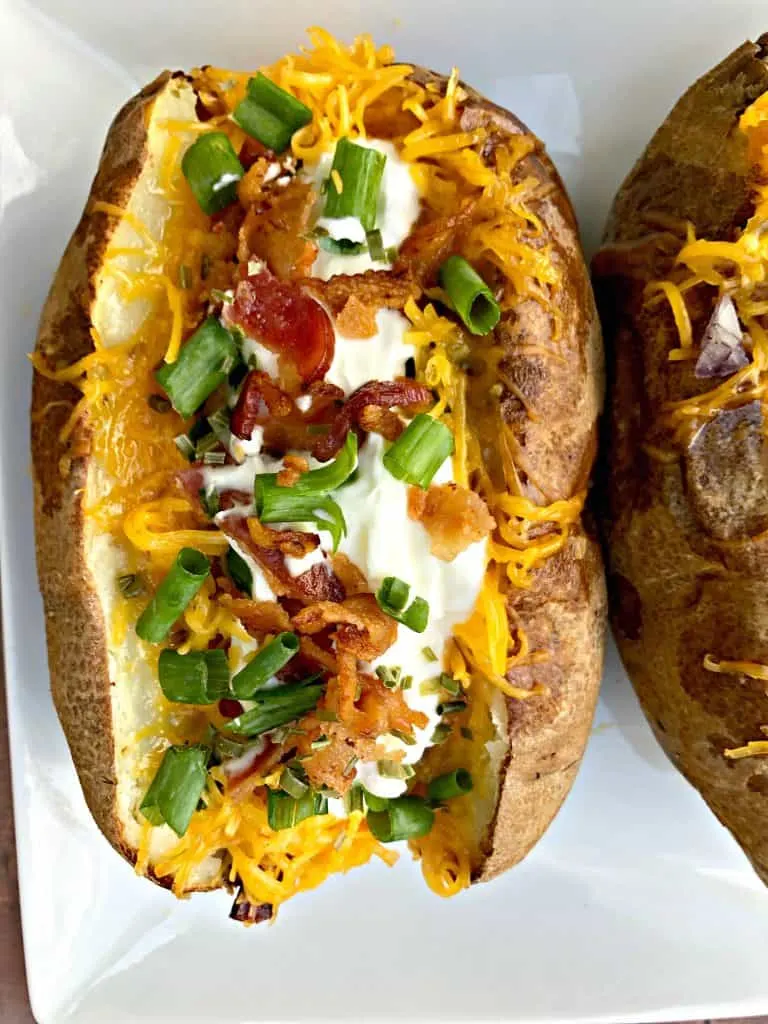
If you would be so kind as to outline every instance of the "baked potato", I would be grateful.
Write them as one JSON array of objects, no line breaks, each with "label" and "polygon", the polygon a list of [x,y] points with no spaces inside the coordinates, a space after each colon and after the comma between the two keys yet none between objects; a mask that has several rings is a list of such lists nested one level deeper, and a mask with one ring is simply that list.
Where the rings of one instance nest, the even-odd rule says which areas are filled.
[{"label": "baked potato", "polygon": [[181,895],[222,886],[238,890],[232,915],[248,923],[269,918],[288,897],[375,856],[395,860],[389,841],[408,838],[432,889],[448,896],[519,861],[544,832],[571,786],[590,730],[602,666],[605,601],[600,552],[581,515],[594,458],[603,379],[599,326],[571,206],[543,147],[518,120],[458,81],[407,65],[363,36],[348,47],[316,29],[309,50],[252,75],[209,67],[160,75],[120,111],[111,127],[85,211],[66,250],[43,311],[35,355],[32,422],[38,568],[45,608],[52,692],[89,808],[103,834],[137,871]]},{"label": "baked potato", "polygon": [[765,434],[766,296],[766,126],[768,122],[768,36],[740,47],[687,91],[664,122],[616,195],[603,246],[594,259],[594,279],[607,339],[610,403],[605,513],[612,620],[621,654],[651,726],[667,754],[742,846],[760,876],[768,881],[768,829],[764,821],[768,784],[766,730],[768,723],[768,598],[766,541],[768,522],[768,451]]}]

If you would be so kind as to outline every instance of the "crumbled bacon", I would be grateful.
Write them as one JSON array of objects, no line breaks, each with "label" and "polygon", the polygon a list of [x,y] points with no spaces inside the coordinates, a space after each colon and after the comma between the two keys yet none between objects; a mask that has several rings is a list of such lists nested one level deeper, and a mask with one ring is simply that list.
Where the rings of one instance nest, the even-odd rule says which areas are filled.
[{"label": "crumbled bacon", "polygon": [[457,212],[428,221],[416,227],[405,240],[399,252],[394,273],[406,274],[417,280],[422,288],[436,285],[439,267],[453,253],[461,251],[463,236],[470,227],[477,205],[477,199],[467,199]]},{"label": "crumbled bacon", "polygon": [[294,404],[290,396],[277,386],[270,376],[262,371],[252,370],[247,374],[240,391],[236,405],[231,418],[231,429],[234,434],[243,439],[249,439],[255,426],[266,421],[271,417],[284,418],[293,412]]},{"label": "crumbled bacon", "polygon": [[331,563],[334,572],[341,582],[348,598],[363,593],[369,592],[370,588],[364,574],[345,554],[339,552],[331,556]]},{"label": "crumbled bacon", "polygon": [[309,471],[309,463],[307,459],[301,456],[286,454],[283,459],[283,468],[277,473],[277,484],[282,487],[292,487],[300,478],[304,474]]},{"label": "crumbled bacon", "polygon": [[317,254],[317,246],[307,238],[316,197],[312,184],[294,178],[284,187],[254,193],[254,205],[250,206],[239,233],[238,259],[243,263],[254,258],[263,260],[271,272],[284,281],[307,277]]},{"label": "crumbled bacon", "polygon": [[397,623],[381,610],[372,594],[364,593],[346,598],[340,605],[322,601],[306,607],[293,617],[293,625],[299,632],[312,635],[330,626],[336,626],[337,644],[361,660],[369,661],[384,654],[395,641],[397,636]]},{"label": "crumbled bacon", "polygon": [[424,728],[429,723],[426,715],[409,707],[400,690],[389,690],[376,676],[358,672],[356,656],[339,644],[337,652],[338,674],[329,680],[326,691],[325,703],[331,709],[336,711],[342,723],[359,735],[370,737],[375,737],[396,729],[408,733],[415,727]]},{"label": "crumbled bacon", "polygon": [[349,275],[342,274],[336,275],[325,281],[315,278],[309,278],[302,283],[304,287],[323,301],[336,317],[341,313],[350,298],[354,297],[362,306],[376,310],[382,308],[402,309],[409,297],[418,299],[421,293],[421,289],[417,281],[406,273],[398,273],[386,270],[379,271],[370,270],[361,274]]},{"label": "crumbled bacon", "polygon": [[409,488],[408,499],[408,513],[410,518],[421,522],[430,536],[432,554],[444,561],[451,561],[473,543],[486,537],[496,525],[483,499],[473,491],[453,483],[439,485],[431,485],[426,492],[414,486]]},{"label": "crumbled bacon", "polygon": [[250,335],[281,356],[281,371],[284,358],[288,360],[305,385],[324,377],[332,362],[335,342],[333,327],[328,315],[321,305],[295,284],[281,280],[267,271],[245,277],[238,283],[228,316],[230,320],[244,329]]},{"label": "crumbled bacon", "polygon": [[247,522],[248,530],[251,538],[255,544],[268,549],[276,549],[285,555],[296,558],[301,558],[315,550],[319,544],[319,536],[313,533],[293,530],[276,530],[264,525],[256,517],[248,517]]},{"label": "crumbled bacon", "polygon": [[389,441],[394,441],[398,438],[405,428],[404,424],[396,413],[391,410],[373,405],[366,405],[361,411],[359,418],[359,424],[366,432],[379,434]]},{"label": "crumbled bacon", "polygon": [[375,336],[377,332],[376,313],[376,307],[364,304],[354,293],[347,300],[335,319],[337,330],[347,338],[366,339]]},{"label": "crumbled bacon", "polygon": [[326,786],[341,794],[347,792],[355,778],[354,766],[357,760],[375,760],[379,752],[375,739],[357,737],[341,723],[332,723],[324,727],[324,734],[330,742],[324,748],[314,751],[302,762],[310,782],[315,787]]},{"label": "crumbled bacon", "polygon": [[406,408],[427,403],[432,399],[431,391],[425,386],[410,380],[388,381],[390,382],[370,381],[358,388],[349,398],[330,426],[327,434],[316,438],[313,447],[313,455],[323,462],[334,457],[342,446],[349,430],[357,423],[364,408],[371,406],[386,408],[399,407]]},{"label": "crumbled bacon", "polygon": [[248,207],[253,205],[263,198],[264,179],[271,163],[264,155],[256,158],[239,182],[237,188],[238,199],[243,206]]}]

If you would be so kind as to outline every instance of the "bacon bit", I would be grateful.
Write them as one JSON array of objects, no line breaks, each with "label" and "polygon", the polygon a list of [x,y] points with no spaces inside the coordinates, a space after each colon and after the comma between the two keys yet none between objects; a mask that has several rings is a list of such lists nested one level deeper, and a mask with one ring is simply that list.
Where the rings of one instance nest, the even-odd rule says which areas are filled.
[{"label": "bacon bit", "polygon": [[244,767],[240,771],[228,776],[227,792],[237,801],[246,799],[252,794],[255,787],[260,784],[260,780],[266,775],[279,763],[283,753],[282,747],[269,743],[262,753],[255,755],[251,761],[247,761]]},{"label": "bacon bit", "polygon": [[482,498],[474,492],[454,483],[431,485],[426,492],[411,486],[408,493],[408,513],[410,518],[421,522],[430,536],[432,554],[444,561],[450,562],[473,543],[484,538],[492,531],[496,524]]},{"label": "bacon bit", "polygon": [[270,161],[263,156],[256,159],[239,182],[237,188],[237,193],[240,203],[246,208],[253,205],[262,200],[264,196],[263,189],[265,176],[270,165]]},{"label": "bacon bit", "polygon": [[385,408],[396,406],[406,408],[429,402],[432,398],[432,393],[427,387],[407,379],[391,382],[370,381],[358,388],[350,397],[329,427],[328,434],[314,439],[313,454],[321,461],[326,461],[334,457],[342,446],[348,432],[354,424],[358,422],[363,409],[372,405]]},{"label": "bacon bit", "polygon": [[309,471],[309,463],[306,458],[299,456],[289,454],[284,456],[283,461],[283,468],[278,472],[276,480],[278,486],[285,487],[292,487],[300,478],[305,473]]},{"label": "bacon bit", "polygon": [[448,256],[455,252],[461,252],[463,237],[470,227],[477,205],[477,199],[467,199],[456,213],[438,218],[417,226],[406,239],[400,249],[394,269],[395,273],[408,275],[417,280],[422,288],[436,284],[439,268]]},{"label": "bacon bit", "polygon": [[[266,158],[268,166],[273,155],[271,151],[260,142],[252,137],[247,136],[244,141],[239,153],[239,158],[242,165],[247,170],[259,159]],[[227,113],[225,108],[223,113]]]},{"label": "bacon bit", "polygon": [[345,624],[356,626],[361,632],[365,627],[365,622],[360,616],[346,606],[345,604],[324,601],[307,606],[293,617],[293,625],[299,632],[310,635],[319,632],[332,625]]},{"label": "bacon bit", "polygon": [[283,418],[294,412],[294,404],[290,396],[275,384],[271,377],[263,371],[253,370],[246,375],[231,420],[231,429],[234,434],[243,439],[250,439],[253,429],[257,424],[266,422],[270,417]]},{"label": "bacon bit", "polygon": [[370,270],[360,274],[350,275],[338,274],[326,281],[315,278],[309,278],[303,282],[303,287],[321,300],[337,316],[341,313],[350,298],[354,296],[362,306],[375,309],[386,308],[402,309],[409,298],[419,299],[422,290],[417,281],[406,273],[397,273],[387,270]]},{"label": "bacon bit", "polygon": [[351,295],[335,318],[336,326],[339,332],[347,338],[362,339],[370,338],[376,335],[378,329],[376,321],[376,308],[363,303],[355,295]]},{"label": "bacon bit", "polygon": [[284,281],[308,277],[317,252],[317,245],[306,238],[316,198],[313,186],[294,177],[284,188],[268,190],[262,193],[257,203],[249,208],[239,233],[238,258],[242,264],[253,258],[263,259],[271,272]]},{"label": "bacon bit", "polygon": [[259,636],[263,634],[290,631],[291,627],[289,614],[276,601],[264,602],[237,598],[223,601],[225,605],[251,635]]},{"label": "bacon bit", "polygon": [[340,580],[348,598],[358,594],[370,592],[370,588],[364,574],[345,554],[339,552],[331,556],[332,569]]},{"label": "bacon bit", "polygon": [[317,548],[319,544],[319,536],[313,533],[290,530],[276,530],[264,525],[256,517],[248,517],[247,526],[251,538],[256,545],[270,550],[276,549],[285,555],[296,558],[301,558]]},{"label": "bacon bit", "polygon": [[243,327],[250,336],[255,337],[293,366],[305,385],[323,378],[330,366],[333,358],[335,338],[330,318],[322,306],[294,284],[280,280],[267,271],[246,278],[238,283],[228,319]]},{"label": "bacon bit", "polygon": [[[377,677],[366,674],[359,675],[356,656],[339,645],[337,653],[338,673],[327,684],[325,704],[336,711],[341,721],[356,734],[373,738],[396,729],[409,733],[415,727],[424,728],[428,723],[427,715],[409,708],[400,690],[388,690]],[[358,684],[360,688],[360,696],[357,702]]]},{"label": "bacon bit", "polygon": [[[338,666],[336,658],[334,655],[326,651],[318,644],[308,636],[300,636],[300,653],[334,674],[338,672]],[[290,631],[290,621],[288,626],[283,628]]]},{"label": "bacon bit", "polygon": [[330,626],[337,626],[335,633],[338,646],[353,654],[359,659],[368,661],[380,656],[396,641],[398,624],[381,610],[372,594],[365,593],[346,598],[341,604],[324,601],[306,607],[293,617],[293,627],[303,634],[315,634]]},{"label": "bacon bit", "polygon": [[[357,659],[355,655],[348,651],[338,648],[337,653],[338,673],[335,678],[336,696],[336,710],[341,721],[355,728],[355,731],[363,732],[358,727],[360,723],[360,714],[355,706],[358,684]],[[331,691],[331,680],[328,686],[328,691]]]},{"label": "bacon bit", "polygon": [[366,432],[379,434],[389,441],[395,441],[405,429],[404,424],[396,413],[391,410],[371,405],[362,408],[359,418],[359,424]]},{"label": "bacon bit", "polygon": [[347,792],[354,781],[355,775],[349,768],[350,762],[354,763],[354,757],[363,760],[374,760],[381,754],[374,739],[364,738],[355,735],[341,723],[334,723],[324,726],[323,732],[331,742],[321,750],[315,751],[302,763],[313,787],[327,786],[341,794]]},{"label": "bacon bit", "polygon": [[179,471],[176,475],[176,479],[186,493],[197,502],[199,502],[199,492],[204,488],[205,482],[204,472],[202,466],[193,466],[191,468]]}]

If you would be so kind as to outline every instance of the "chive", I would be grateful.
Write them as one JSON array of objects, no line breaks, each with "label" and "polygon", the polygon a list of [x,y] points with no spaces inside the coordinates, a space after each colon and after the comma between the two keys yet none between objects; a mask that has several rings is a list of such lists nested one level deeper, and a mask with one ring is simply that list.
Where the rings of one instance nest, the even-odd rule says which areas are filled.
[{"label": "chive", "polygon": [[434,745],[440,745],[448,739],[452,733],[452,729],[450,725],[444,723],[440,723],[435,728],[431,737],[431,743]]},{"label": "chive", "polygon": [[345,797],[345,808],[348,814],[354,812],[363,812],[365,807],[364,802],[364,794],[362,786],[356,783],[350,788]]},{"label": "chive", "polygon": [[179,451],[184,458],[191,462],[195,459],[195,448],[189,438],[186,434],[182,434],[175,437],[174,441]]},{"label": "chive", "polygon": [[473,789],[472,775],[465,769],[457,769],[431,780],[428,786],[428,795],[430,799],[438,801],[446,800],[467,794]]},{"label": "chive", "polygon": [[414,776],[415,771],[412,767],[393,760],[384,759],[377,762],[377,768],[380,775],[384,778],[388,778],[402,780],[406,780]]},{"label": "chive", "polygon": [[[386,159],[379,151],[354,144],[345,138],[341,138],[336,146],[327,193],[324,216],[330,218],[357,217],[366,231],[371,231],[375,226],[379,193]],[[338,173],[342,183],[342,192],[338,191],[334,182],[334,170]]]},{"label": "chive", "polygon": [[232,691],[237,699],[249,699],[285,666],[299,652],[299,637],[293,632],[282,632],[263,646],[246,665],[232,680]]},{"label": "chive", "polygon": [[413,682],[413,676],[408,675],[401,678],[400,686],[401,690],[407,690],[411,689]]},{"label": "chive", "polygon": [[220,510],[220,501],[218,492],[212,488],[204,488],[199,490],[198,494],[201,506],[205,514],[209,519],[213,519]]},{"label": "chive", "polygon": [[467,702],[463,700],[454,700],[452,701],[442,702],[437,705],[437,713],[441,716],[460,712],[466,709],[467,705]]},{"label": "chive", "polygon": [[359,757],[356,755],[352,755],[346,765],[341,774],[346,777],[350,775],[354,770],[355,767],[359,760]]},{"label": "chive", "polygon": [[424,632],[428,623],[429,613],[429,604],[422,598],[417,596],[406,609],[406,606],[411,587],[403,581],[395,577],[385,577],[376,595],[377,604],[388,615],[415,632],[420,633]]},{"label": "chive", "polygon": [[438,661],[438,657],[432,648],[428,646],[422,648],[422,654],[428,662],[434,662]]},{"label": "chive", "polygon": [[164,396],[156,394],[151,394],[147,399],[149,407],[156,412],[162,414],[169,412],[172,407],[168,399]]},{"label": "chive", "polygon": [[367,232],[366,239],[370,256],[373,261],[381,262],[385,262],[385,253],[382,240],[382,236],[380,230],[377,229]]},{"label": "chive", "polygon": [[214,316],[209,316],[183,346],[176,361],[170,364],[164,363],[155,373],[155,377],[166,392],[176,410],[184,418],[190,417],[205,400],[224,380],[238,358],[237,347],[231,335]]},{"label": "chive", "polygon": [[144,583],[142,577],[135,573],[118,575],[116,580],[119,591],[123,597],[129,599],[134,598],[140,595],[144,592]]},{"label": "chive", "polygon": [[385,249],[384,258],[386,262],[391,264],[395,263],[398,257],[398,250],[396,246],[390,246]]},{"label": "chive", "polygon": [[166,750],[159,768],[140,806],[141,813],[153,826],[168,824],[179,837],[184,835],[204,789],[206,781],[206,768],[210,750],[202,745],[172,746]]},{"label": "chive", "polygon": [[390,734],[398,739],[407,745],[415,745],[417,741],[415,737],[411,734],[399,729],[393,728],[390,730]]},{"label": "chive", "polygon": [[276,831],[290,828],[309,817],[327,814],[327,799],[321,794],[310,791],[300,798],[296,799],[283,792],[269,790],[267,798],[267,815],[270,828]]},{"label": "chive", "polygon": [[241,756],[255,745],[252,743],[235,740],[220,733],[216,732],[212,739],[213,753],[214,759],[219,763],[232,759],[237,758]]},{"label": "chive", "polygon": [[378,812],[379,811],[384,811],[389,803],[388,799],[377,796],[369,792],[368,790],[364,790],[365,803],[370,811]]},{"label": "chive", "polygon": [[472,730],[466,726],[462,726],[460,730],[461,735],[465,740],[472,741],[474,737]]},{"label": "chive", "polygon": [[400,436],[383,455],[383,463],[390,474],[399,479],[424,489],[428,488],[435,474],[442,464],[454,452],[454,440],[451,432],[446,425],[426,414],[420,413],[414,417]]},{"label": "chive", "polygon": [[178,554],[171,568],[137,621],[136,632],[142,640],[152,643],[159,643],[165,640],[173,625],[202,586],[210,571],[209,561],[202,553],[191,548],[182,548]]},{"label": "chive", "polygon": [[316,242],[319,248],[330,253],[338,255],[354,255],[366,251],[366,247],[365,243],[354,242],[348,239],[336,239],[328,235],[317,236]]},{"label": "chive", "polygon": [[323,692],[322,684],[309,685],[299,682],[256,692],[252,698],[257,705],[231,721],[227,727],[235,734],[247,736],[256,736],[298,719],[315,707]]},{"label": "chive", "polygon": [[461,691],[461,687],[458,681],[448,674],[449,673],[442,672],[438,678],[439,686],[453,697],[457,697]]},{"label": "chive", "polygon": [[235,201],[237,194],[237,184],[244,174],[244,169],[227,135],[222,132],[207,132],[199,137],[187,150],[182,159],[182,171],[201,209],[208,215],[218,212]]},{"label": "chive", "polygon": [[234,108],[233,119],[246,133],[277,153],[284,151],[288,146],[295,131],[312,121],[312,110],[260,73],[248,81],[247,96]]},{"label": "chive", "polygon": [[182,263],[179,267],[179,283],[181,288],[186,290],[192,287],[192,273],[190,267]]},{"label": "chive", "polygon": [[209,430],[208,432],[202,435],[195,445],[195,455],[198,460],[202,458],[220,445],[219,440],[213,432]]},{"label": "chive", "polygon": [[203,458],[202,460],[205,465],[216,466],[223,466],[226,462],[226,453],[222,451],[207,451],[203,454]]},{"label": "chive", "polygon": [[454,254],[443,263],[439,271],[439,282],[448,295],[455,310],[469,330],[476,335],[487,335],[496,325],[500,318],[500,309],[489,287],[464,258]]},{"label": "chive", "polygon": [[200,705],[212,704],[229,694],[229,673],[226,652],[220,649],[196,651],[183,655],[171,649],[161,651],[158,664],[159,683],[166,699],[173,702]]},{"label": "chive", "polygon": [[[312,750],[319,751],[325,749],[330,746],[331,740],[326,735],[322,734],[310,744]],[[316,716],[318,716],[319,712],[316,712]]]},{"label": "chive", "polygon": [[290,796],[297,800],[306,795],[309,790],[309,785],[294,771],[287,767],[284,768],[280,778],[280,788]]},{"label": "chive", "polygon": [[243,592],[250,596],[252,593],[253,582],[251,570],[247,563],[237,551],[230,547],[226,556],[226,571],[237,588]]},{"label": "chive", "polygon": [[329,722],[338,722],[338,716],[336,712],[326,709],[316,709],[314,713],[315,717],[320,721]]},{"label": "chive", "polygon": [[423,799],[413,796],[402,796],[388,802],[386,809],[382,811],[369,813],[367,817],[368,826],[375,838],[384,843],[417,838],[429,833],[434,823],[434,812]]},{"label": "chive", "polygon": [[402,670],[399,666],[378,666],[375,670],[376,675],[387,689],[393,690],[398,688],[401,684]]}]

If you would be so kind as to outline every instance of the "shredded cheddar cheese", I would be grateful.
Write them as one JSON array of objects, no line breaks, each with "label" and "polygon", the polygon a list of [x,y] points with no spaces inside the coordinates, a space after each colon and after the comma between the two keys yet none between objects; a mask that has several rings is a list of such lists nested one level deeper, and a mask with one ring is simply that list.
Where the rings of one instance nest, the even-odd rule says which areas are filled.
[{"label": "shredded cheddar cheese", "polygon": [[[768,682],[768,665],[752,661],[716,659],[712,654],[706,653],[703,660],[703,667],[710,672],[721,674],[741,674],[753,679]],[[768,740],[750,741],[741,747],[724,749],[723,754],[730,759],[742,759],[755,756],[765,756],[768,752]],[[761,726],[761,731],[768,736],[768,726]]]}]

